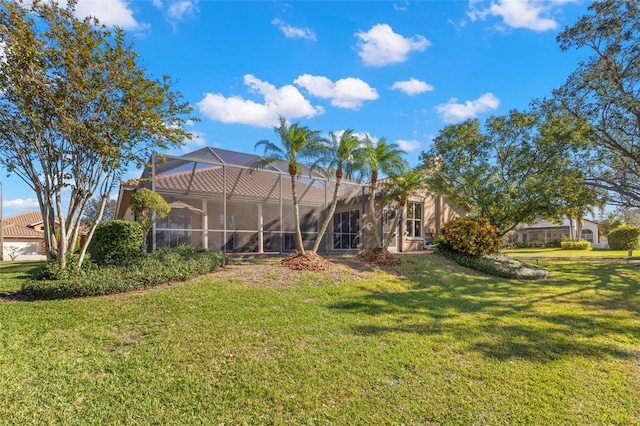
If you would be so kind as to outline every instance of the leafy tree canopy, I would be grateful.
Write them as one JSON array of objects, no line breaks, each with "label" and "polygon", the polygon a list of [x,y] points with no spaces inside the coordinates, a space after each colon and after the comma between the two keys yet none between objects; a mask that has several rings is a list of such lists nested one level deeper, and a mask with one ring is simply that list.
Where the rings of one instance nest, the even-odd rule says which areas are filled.
[{"label": "leafy tree canopy", "polygon": [[[81,252],[80,264],[108,197],[123,174],[132,165],[143,165],[154,151],[180,145],[190,136],[183,128],[192,109],[177,92],[170,91],[172,83],[168,76],[157,79],[150,78],[139,62],[137,54],[120,28],[110,29],[91,18],[79,20],[74,17],[75,0],[68,0],[66,8],[53,1],[16,2],[12,0],[0,0],[0,43],[3,55],[0,71],[0,163],[24,180],[35,192],[44,220],[45,242],[47,253],[57,252],[59,267],[64,269],[67,247],[75,247],[82,218],[92,196],[100,198],[102,205]],[[59,221],[60,242],[56,244],[54,236],[54,221]],[[68,204],[63,201],[62,189],[70,189]]]},{"label": "leafy tree canopy", "polygon": [[264,155],[261,161],[253,165],[256,168],[265,167],[280,161],[287,162],[290,177],[296,235],[295,242],[297,252],[305,256],[305,252],[300,225],[299,201],[296,191],[296,179],[301,173],[303,160],[314,161],[324,156],[327,151],[327,147],[319,131],[312,130],[306,126],[302,126],[298,123],[288,124],[285,117],[279,116],[279,126],[274,127],[274,131],[279,137],[281,145],[265,140],[261,140],[256,143],[255,148],[262,147],[264,151]]},{"label": "leafy tree canopy", "polygon": [[102,205],[102,200],[99,198],[91,198],[87,204],[82,220],[82,226],[91,227],[94,223],[98,223],[108,221],[115,219],[116,215],[117,200],[110,198],[107,199],[104,205],[104,210],[101,219],[98,219]]},{"label": "leafy tree canopy", "polygon": [[445,193],[456,202],[471,206],[476,216],[484,217],[504,235],[521,222],[529,223],[539,216],[551,219],[570,211],[581,210],[596,202],[594,191],[586,190],[580,160],[588,147],[589,135],[589,125],[567,116],[557,116],[545,113],[543,107],[527,112],[511,111],[507,116],[492,116],[487,120],[483,130],[477,118],[445,127],[434,140],[432,150],[420,154],[423,165],[431,171],[428,181],[432,190]]},{"label": "leafy tree canopy", "polygon": [[587,121],[592,125],[598,140],[595,150],[599,160],[589,169],[588,182],[592,185],[608,192],[608,203],[629,207],[640,207],[640,5],[637,1],[615,0],[599,0],[589,6],[590,13],[580,18],[575,25],[564,30],[557,38],[561,48],[566,51],[573,48],[586,50],[591,55],[579,62],[578,67],[569,77],[564,85],[554,92],[556,107],[564,114]]},{"label": "leafy tree canopy", "polygon": [[145,188],[139,188],[131,197],[130,205],[137,222],[140,223],[145,234],[150,230],[154,222],[154,221],[166,218],[171,209],[170,207],[163,197],[158,193]]}]

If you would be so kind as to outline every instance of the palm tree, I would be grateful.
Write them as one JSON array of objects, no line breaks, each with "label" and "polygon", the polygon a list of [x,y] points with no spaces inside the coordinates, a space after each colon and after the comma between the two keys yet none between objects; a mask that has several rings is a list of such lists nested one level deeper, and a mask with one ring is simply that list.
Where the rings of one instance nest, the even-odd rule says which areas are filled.
[{"label": "palm tree", "polygon": [[366,153],[367,165],[367,172],[370,176],[370,209],[371,221],[376,241],[377,247],[383,247],[383,244],[380,231],[376,223],[375,216],[375,195],[377,188],[379,173],[381,172],[389,176],[399,174],[403,172],[408,168],[408,164],[403,156],[407,153],[400,149],[398,145],[393,143],[387,143],[384,136],[374,143],[367,134],[364,139],[364,148]]},{"label": "palm tree", "polygon": [[264,157],[253,166],[255,167],[265,167],[279,161],[287,162],[290,176],[293,202],[296,237],[295,242],[297,252],[304,256],[305,254],[300,226],[300,220],[298,200],[296,192],[296,178],[301,174],[301,161],[306,160],[312,161],[324,155],[326,149],[322,142],[319,131],[314,131],[305,126],[300,126],[298,122],[288,125],[285,117],[279,116],[279,126],[273,128],[275,132],[280,138],[281,147],[267,140],[261,140],[256,143],[255,150],[261,145],[264,149]]},{"label": "palm tree", "polygon": [[348,179],[352,178],[357,174],[361,174],[364,169],[366,160],[365,151],[360,141],[353,133],[354,129],[346,129],[339,137],[333,132],[329,133],[330,139],[326,140],[325,144],[326,148],[326,156],[318,161],[326,166],[327,173],[335,173],[335,186],[332,200],[329,209],[318,234],[317,238],[312,250],[315,253],[318,249],[335,211],[337,205],[342,178],[345,177]]},{"label": "palm tree", "polygon": [[397,202],[397,212],[392,226],[391,231],[385,240],[383,236],[383,247],[387,249],[396,231],[403,212],[408,200],[408,196],[417,190],[426,187],[426,179],[425,170],[417,168],[401,174],[390,176],[390,182],[387,186],[387,192],[385,196],[385,201],[393,201]]}]

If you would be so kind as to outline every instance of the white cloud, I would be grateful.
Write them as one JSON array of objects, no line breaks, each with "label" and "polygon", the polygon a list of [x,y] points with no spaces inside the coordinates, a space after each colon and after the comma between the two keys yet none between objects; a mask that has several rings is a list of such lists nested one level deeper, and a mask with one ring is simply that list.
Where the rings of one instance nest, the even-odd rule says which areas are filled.
[{"label": "white cloud", "polygon": [[371,136],[369,133],[365,132],[354,132],[353,135],[357,137],[360,141],[364,141],[366,139],[367,135],[371,141],[372,141],[374,145],[377,144],[380,138],[378,137]]},{"label": "white cloud", "polygon": [[161,9],[163,7],[163,3],[162,0],[152,0],[152,2],[153,6],[159,9]]},{"label": "white cloud", "polygon": [[410,38],[406,38],[399,34],[393,32],[392,28],[387,24],[377,24],[371,28],[368,32],[359,32],[354,35],[361,40],[358,44],[359,50],[359,55],[367,66],[382,66],[394,63],[403,62],[407,59],[407,55],[412,51],[424,51],[431,43],[421,35],[416,35]]},{"label": "white cloud", "polygon": [[409,95],[414,95],[425,92],[434,90],[433,86],[430,85],[423,81],[418,80],[414,78],[412,78],[406,81],[397,81],[393,84],[392,89],[396,90],[400,90]]},{"label": "white cloud", "polygon": [[553,17],[559,6],[576,0],[551,0],[547,1],[531,0],[492,0],[490,5],[483,6],[485,3],[481,0],[470,0],[468,15],[472,21],[480,20],[484,20],[489,16],[493,16],[502,18],[504,25],[513,28],[523,28],[541,32],[550,30],[554,30],[558,28],[559,24]]},{"label": "white cloud", "polygon": [[171,3],[167,9],[167,15],[170,19],[177,20],[181,20],[187,15],[192,16],[199,11],[196,1],[186,1],[179,1]]},{"label": "white cloud", "polygon": [[350,77],[338,80],[334,83],[329,78],[322,76],[314,76],[305,74],[298,77],[294,82],[298,86],[302,87],[312,95],[324,99],[331,99],[331,104],[336,107],[348,109],[359,109],[362,105],[364,101],[375,100],[379,97],[377,91],[362,80]]},{"label": "white cloud", "polygon": [[[77,2],[75,14],[80,20],[88,16],[94,16],[102,23],[108,26],[118,26],[128,30],[144,30],[150,28],[149,24],[139,22],[134,18],[132,9],[129,7],[129,3],[124,0],[81,0]],[[58,1],[61,6],[66,5],[66,1]]]},{"label": "white cloud", "polygon": [[271,21],[272,24],[277,26],[282,33],[288,38],[295,39],[305,39],[315,41],[316,37],[315,33],[309,28],[294,27],[286,24],[282,21],[276,18]]},{"label": "white cloud", "polygon": [[39,207],[38,200],[31,198],[23,199],[6,200],[3,201],[3,207],[26,208],[30,208]]},{"label": "white cloud", "polygon": [[270,127],[277,123],[279,114],[291,119],[302,117],[312,117],[325,112],[321,106],[313,107],[294,85],[288,85],[278,88],[267,82],[258,79],[250,74],[246,74],[243,82],[249,87],[251,91],[260,95],[264,98],[264,103],[260,103],[237,96],[226,97],[220,94],[207,93],[197,105],[203,115],[213,120],[225,123],[235,123],[246,124],[261,127]]},{"label": "white cloud", "polygon": [[408,0],[403,1],[405,2],[399,3],[394,3],[393,6],[396,11],[406,11],[408,10],[409,2]]},{"label": "white cloud", "polygon": [[484,94],[478,99],[471,101],[467,101],[464,103],[457,103],[457,98],[451,98],[447,103],[438,105],[435,107],[442,120],[448,123],[453,123],[463,121],[470,118],[475,118],[480,113],[497,109],[500,103],[499,99],[494,95],[489,92]]},{"label": "white cloud", "polygon": [[400,148],[404,151],[408,152],[413,151],[421,147],[421,143],[419,141],[415,140],[404,140],[400,139],[396,141],[396,142]]}]

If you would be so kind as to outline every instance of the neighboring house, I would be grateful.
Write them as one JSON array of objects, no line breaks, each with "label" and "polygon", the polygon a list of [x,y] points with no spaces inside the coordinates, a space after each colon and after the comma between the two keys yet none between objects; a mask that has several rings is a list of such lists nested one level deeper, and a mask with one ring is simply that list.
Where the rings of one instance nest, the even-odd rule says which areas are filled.
[{"label": "neighboring house", "polygon": [[[572,234],[577,235],[593,244],[599,243],[598,232],[598,222],[584,218],[581,225],[576,218],[571,219],[564,217],[559,224],[542,219],[538,219],[532,224],[519,224],[515,229],[515,235],[514,242],[529,244],[537,243],[546,244],[554,240],[560,240],[563,238],[569,238]],[[573,232],[569,231],[573,228]]]},{"label": "neighboring house", "polygon": [[[122,182],[118,198],[116,218],[133,220],[129,204],[132,193],[141,185],[160,193],[173,209],[168,217],[158,222],[150,236],[150,248],[188,244],[228,252],[283,252],[295,250],[291,184],[286,163],[277,163],[262,169],[253,169],[260,156],[207,147],[180,157],[154,155],[149,169],[145,170],[140,180]],[[343,180],[337,208],[320,248],[320,252],[351,250],[375,246],[373,232],[369,218],[369,192],[367,185]],[[390,251],[410,251],[422,248],[425,239],[430,239],[438,233],[443,224],[467,212],[442,196],[422,191],[410,197],[397,233],[389,247]],[[334,183],[323,171],[304,166],[296,185],[296,192],[299,200],[301,228],[306,249],[312,247],[333,195]],[[393,206],[382,206],[382,190],[376,194],[378,215],[384,215],[384,231],[388,233],[396,212]]]},{"label": "neighboring house", "polygon": [[43,222],[41,213],[36,211],[31,211],[3,218],[3,260],[37,260],[46,259],[45,253],[44,242]]}]

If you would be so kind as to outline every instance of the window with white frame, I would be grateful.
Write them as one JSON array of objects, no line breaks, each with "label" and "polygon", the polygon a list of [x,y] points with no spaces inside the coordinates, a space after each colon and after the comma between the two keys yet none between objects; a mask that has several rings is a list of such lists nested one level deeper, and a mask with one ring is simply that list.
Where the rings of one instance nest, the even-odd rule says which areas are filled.
[{"label": "window with white frame", "polygon": [[422,238],[422,203],[407,202],[407,216],[406,225],[408,234],[408,238]]}]

